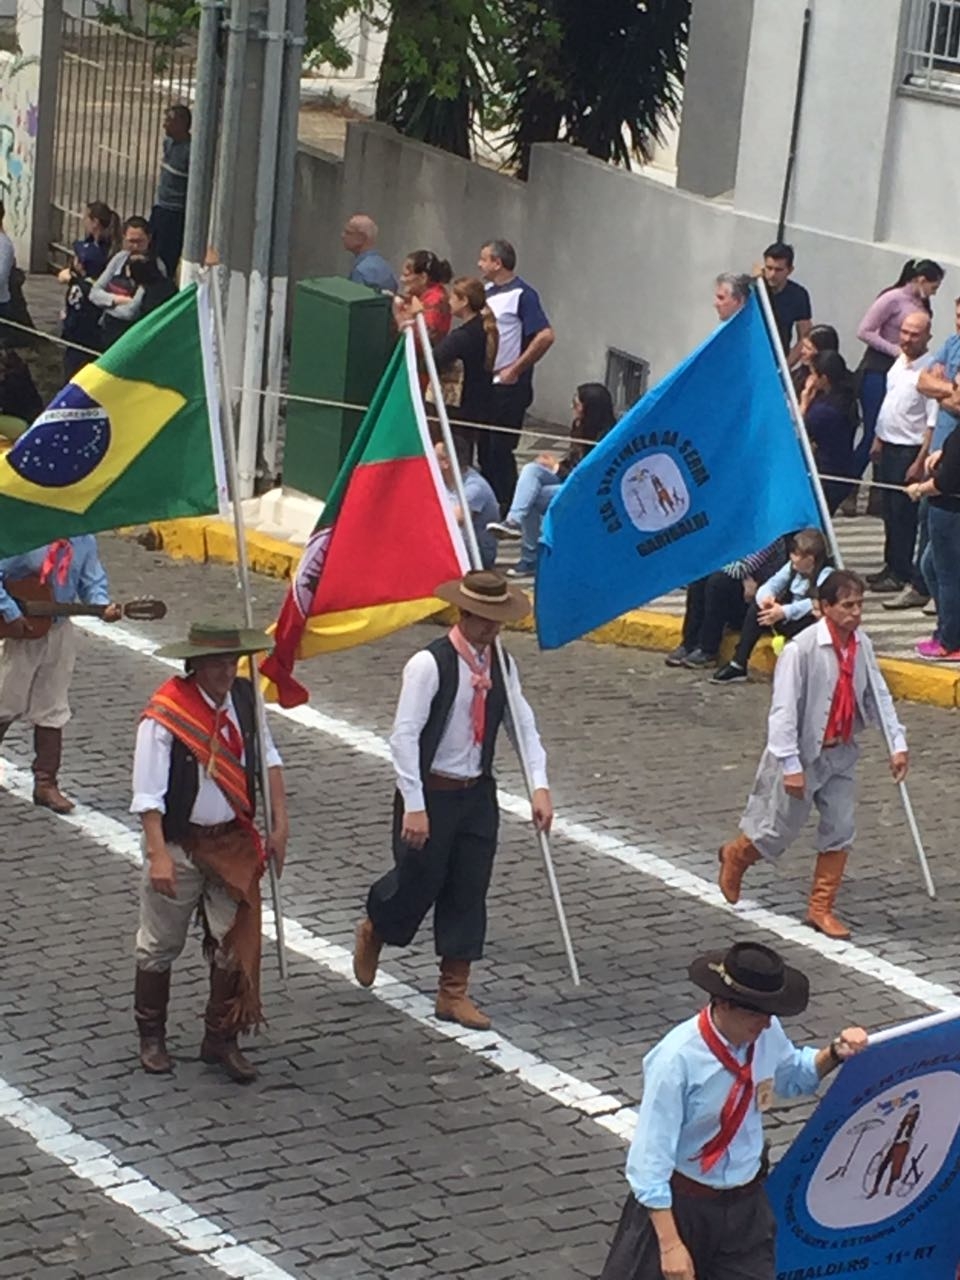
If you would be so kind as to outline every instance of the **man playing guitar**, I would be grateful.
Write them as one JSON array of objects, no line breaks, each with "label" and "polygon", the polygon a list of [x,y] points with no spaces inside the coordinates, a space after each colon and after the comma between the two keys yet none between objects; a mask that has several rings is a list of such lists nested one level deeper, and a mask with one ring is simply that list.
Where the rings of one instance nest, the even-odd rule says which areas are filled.
[{"label": "man playing guitar", "polygon": [[61,760],[62,730],[71,715],[68,696],[76,655],[76,634],[68,617],[56,617],[48,629],[31,620],[16,599],[15,584],[24,579],[38,579],[49,588],[54,602],[65,605],[81,602],[108,621],[116,621],[123,615],[120,606],[110,602],[107,579],[93,534],[58,540],[45,547],[0,560],[0,614],[6,635],[0,655],[0,741],[17,718],[34,725],[34,803],[62,814],[72,811],[74,803],[61,793],[56,782]]}]

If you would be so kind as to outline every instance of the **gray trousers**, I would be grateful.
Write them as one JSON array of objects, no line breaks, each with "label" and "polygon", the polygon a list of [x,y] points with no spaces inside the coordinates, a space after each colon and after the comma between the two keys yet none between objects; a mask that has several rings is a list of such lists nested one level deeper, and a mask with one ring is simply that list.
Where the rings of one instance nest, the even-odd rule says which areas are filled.
[{"label": "gray trousers", "polygon": [[[176,878],[176,898],[172,899],[158,893],[151,887],[145,850],[140,892],[140,916],[135,948],[136,967],[152,971],[167,971],[183,951],[192,918],[201,902],[210,933],[219,944],[230,930],[236,915],[237,905],[224,888],[195,865],[181,846],[168,842],[167,847],[175,866]],[[218,967],[230,968],[229,959],[218,950],[214,961]]]},{"label": "gray trousers", "polygon": [[798,837],[813,808],[817,809],[820,819],[815,843],[817,853],[849,850],[855,838],[855,767],[860,751],[855,742],[825,749],[804,771],[806,785],[804,799],[792,798],[784,790],[782,762],[766,750],[762,756],[752,790],[739,826],[766,859],[776,859]]},{"label": "gray trousers", "polygon": [[[673,1212],[681,1238],[693,1260],[696,1280],[774,1280],[776,1223],[763,1185],[760,1181],[754,1191],[734,1200],[697,1198],[674,1194]],[[647,1210],[631,1193],[628,1197],[600,1280],[662,1280],[658,1239]]]}]

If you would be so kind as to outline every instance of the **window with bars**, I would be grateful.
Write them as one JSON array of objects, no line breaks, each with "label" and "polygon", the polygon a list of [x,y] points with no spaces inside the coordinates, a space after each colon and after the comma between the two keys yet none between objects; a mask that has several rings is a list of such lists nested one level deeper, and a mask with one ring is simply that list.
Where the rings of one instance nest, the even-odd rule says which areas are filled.
[{"label": "window with bars", "polygon": [[907,0],[902,58],[902,73],[901,84],[903,89],[960,102],[960,0]]},{"label": "window with bars", "polygon": [[605,383],[611,395],[615,411],[618,418],[624,414],[646,391],[649,375],[649,362],[641,358],[613,348],[608,348]]}]

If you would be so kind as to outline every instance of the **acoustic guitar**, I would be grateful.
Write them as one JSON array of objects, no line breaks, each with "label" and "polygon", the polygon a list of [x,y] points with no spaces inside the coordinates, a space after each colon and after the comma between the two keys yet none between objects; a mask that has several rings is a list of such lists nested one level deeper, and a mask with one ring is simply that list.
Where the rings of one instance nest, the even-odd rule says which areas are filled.
[{"label": "acoustic guitar", "polygon": [[[25,578],[4,583],[7,593],[14,599],[24,616],[30,620],[30,639],[39,639],[48,632],[55,618],[74,616],[102,617],[108,606],[77,603],[60,603],[55,600],[49,583],[43,583],[38,576],[32,575]],[[138,597],[122,605],[124,617],[136,621],[149,621],[163,619],[168,609],[163,601],[146,597]],[[0,619],[0,640],[11,636],[12,625]]]}]

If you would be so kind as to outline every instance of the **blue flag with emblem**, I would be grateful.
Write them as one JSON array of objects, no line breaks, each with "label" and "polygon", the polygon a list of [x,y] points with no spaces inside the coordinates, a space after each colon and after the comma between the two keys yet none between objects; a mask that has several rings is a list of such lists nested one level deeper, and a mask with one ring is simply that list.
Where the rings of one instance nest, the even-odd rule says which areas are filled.
[{"label": "blue flag with emblem", "polygon": [[577,467],[548,507],[542,528],[535,587],[537,635],[543,648],[556,648],[640,605],[764,547],[786,532],[820,524],[818,507],[794,428],[758,298],[752,296],[745,308],[718,329],[657,386],[645,395]]},{"label": "blue flag with emblem", "polygon": [[870,1048],[843,1065],[825,1096],[770,1178],[767,1191],[778,1222],[776,1269],[778,1280],[800,1280],[867,1275],[873,1280],[955,1280],[960,1274],[960,1052],[960,1015],[954,1010],[910,1022],[872,1036]]}]

